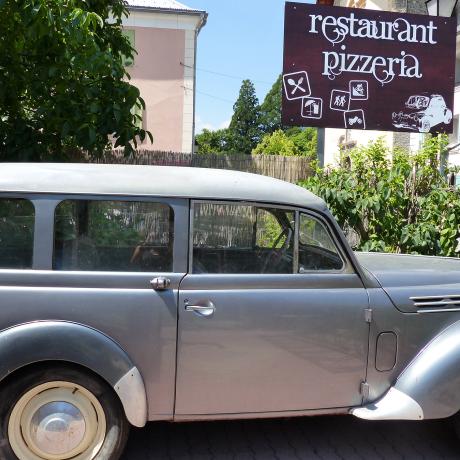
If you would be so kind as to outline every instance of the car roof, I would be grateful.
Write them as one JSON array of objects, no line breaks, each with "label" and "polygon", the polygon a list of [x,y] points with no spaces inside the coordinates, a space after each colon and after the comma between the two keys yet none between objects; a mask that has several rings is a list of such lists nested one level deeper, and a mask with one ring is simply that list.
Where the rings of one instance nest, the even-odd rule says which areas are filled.
[{"label": "car roof", "polygon": [[1,163],[0,168],[0,192],[40,193],[51,194],[91,194],[133,196],[149,196],[181,198],[251,201],[306,207],[321,211],[327,209],[324,201],[304,188],[271,177],[229,170],[168,166],[51,163]]}]

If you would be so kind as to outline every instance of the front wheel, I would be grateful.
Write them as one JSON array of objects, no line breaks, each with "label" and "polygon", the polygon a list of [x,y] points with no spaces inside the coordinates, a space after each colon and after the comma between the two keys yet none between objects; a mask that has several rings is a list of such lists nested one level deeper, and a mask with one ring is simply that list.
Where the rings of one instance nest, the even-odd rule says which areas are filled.
[{"label": "front wheel", "polygon": [[429,120],[427,119],[422,119],[419,131],[422,133],[429,133],[431,129],[431,124]]},{"label": "front wheel", "polygon": [[18,379],[12,378],[3,389],[0,398],[0,419],[1,423],[0,444],[0,458],[26,460],[119,460],[127,439],[129,427],[119,401],[111,388],[97,377],[65,367],[47,369],[37,369]]},{"label": "front wheel", "polygon": [[444,124],[450,124],[450,123],[452,120],[452,111],[450,109],[446,109],[445,115],[444,118]]}]

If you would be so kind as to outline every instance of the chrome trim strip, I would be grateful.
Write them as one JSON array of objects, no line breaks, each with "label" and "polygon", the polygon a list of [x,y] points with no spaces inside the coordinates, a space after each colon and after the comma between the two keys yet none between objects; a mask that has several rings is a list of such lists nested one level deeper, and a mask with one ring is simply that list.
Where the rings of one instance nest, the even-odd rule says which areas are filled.
[{"label": "chrome trim strip", "polygon": [[432,306],[439,306],[456,305],[460,305],[460,299],[458,300],[443,301],[415,302],[415,306],[419,307]]},{"label": "chrome trim strip", "polygon": [[146,425],[147,419],[147,403],[145,386],[141,375],[137,367],[134,367],[128,372],[115,384],[114,388],[122,403],[128,421],[133,425],[140,428]]},{"label": "chrome trim strip", "polygon": [[450,312],[458,312],[460,311],[460,307],[458,308],[447,308],[429,309],[422,309],[417,311],[417,313],[431,313]]},{"label": "chrome trim strip", "polygon": [[422,296],[410,297],[410,300],[417,301],[421,301],[429,299],[447,299],[458,298],[460,301],[460,294],[453,294],[451,295],[442,295],[426,296]]}]

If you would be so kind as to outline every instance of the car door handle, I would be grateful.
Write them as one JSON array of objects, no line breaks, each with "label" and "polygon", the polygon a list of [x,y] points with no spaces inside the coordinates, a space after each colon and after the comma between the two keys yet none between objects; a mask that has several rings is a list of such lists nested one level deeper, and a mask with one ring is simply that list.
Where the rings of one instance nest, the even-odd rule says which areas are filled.
[{"label": "car door handle", "polygon": [[208,305],[192,305],[186,304],[185,306],[185,310],[193,312],[200,316],[204,317],[208,317],[212,316],[215,312],[216,309],[214,305],[210,301]]},{"label": "car door handle", "polygon": [[154,290],[161,291],[169,289],[171,285],[171,282],[169,278],[164,277],[160,276],[161,277],[156,277],[151,280],[150,284]]}]

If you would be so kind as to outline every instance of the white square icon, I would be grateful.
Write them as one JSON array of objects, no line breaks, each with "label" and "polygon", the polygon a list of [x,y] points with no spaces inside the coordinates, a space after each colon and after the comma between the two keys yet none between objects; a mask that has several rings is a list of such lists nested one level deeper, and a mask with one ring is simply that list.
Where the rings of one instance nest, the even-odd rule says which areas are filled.
[{"label": "white square icon", "polygon": [[365,118],[364,110],[360,109],[361,110],[351,110],[344,113],[345,128],[350,129],[366,129]]},{"label": "white square icon", "polygon": [[352,100],[368,100],[369,96],[368,91],[368,82],[364,80],[351,80],[349,84],[350,98]]},{"label": "white square icon", "polygon": [[350,107],[350,93],[346,91],[338,90],[332,90],[331,94],[330,105],[330,109],[334,110],[343,111],[348,111]]},{"label": "white square icon", "polygon": [[322,118],[323,104],[323,100],[320,98],[311,97],[307,97],[302,99],[302,112],[301,114],[303,118],[319,119]]},{"label": "white square icon", "polygon": [[308,75],[306,71],[294,72],[296,73],[287,74],[283,76],[283,81],[286,98],[289,100],[294,100],[303,98],[307,96],[310,96],[311,92],[309,80]]}]

